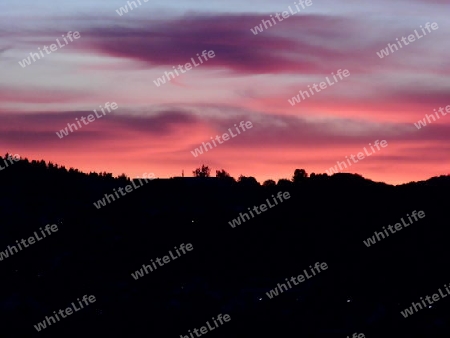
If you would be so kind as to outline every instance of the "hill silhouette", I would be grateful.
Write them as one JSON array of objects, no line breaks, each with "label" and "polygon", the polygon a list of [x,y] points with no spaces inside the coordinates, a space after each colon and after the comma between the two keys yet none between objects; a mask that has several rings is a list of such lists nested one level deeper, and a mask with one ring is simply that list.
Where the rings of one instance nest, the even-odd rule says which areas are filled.
[{"label": "hill silhouette", "polygon": [[[308,174],[302,169],[295,170],[293,178],[259,184],[255,179],[241,176],[237,181],[223,173],[217,177],[181,177],[151,180],[98,210],[95,202],[125,186],[140,183],[123,175],[116,177],[108,173],[86,173],[42,161],[22,159],[0,171],[1,203],[0,253],[48,224],[57,224],[58,232],[0,261],[2,337],[79,337],[84,336],[181,337],[221,313],[231,315],[231,321],[209,333],[207,337],[291,336],[293,332],[306,337],[345,337],[359,331],[367,337],[449,337],[450,303],[445,298],[405,319],[400,312],[421,298],[434,293],[450,281],[450,274],[446,266],[449,236],[446,194],[450,187],[450,175],[396,186],[372,181],[355,174]],[[97,302],[39,332],[33,326],[85,295],[95,295]],[[297,276],[317,262],[327,262],[328,269],[272,299],[265,294],[292,276]],[[191,252],[136,280],[131,275],[157,257],[162,257],[181,244],[192,243]],[[362,242],[415,211],[423,210],[426,217],[368,247]],[[229,223],[251,208],[272,200],[280,192],[289,192],[290,198],[232,228]],[[7,153],[0,162],[9,161]]]}]

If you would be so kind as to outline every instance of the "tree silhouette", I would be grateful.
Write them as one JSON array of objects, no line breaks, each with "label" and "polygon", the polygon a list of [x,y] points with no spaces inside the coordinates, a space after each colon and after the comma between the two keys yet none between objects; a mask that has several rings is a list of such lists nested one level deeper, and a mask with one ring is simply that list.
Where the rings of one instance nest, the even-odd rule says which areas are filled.
[{"label": "tree silhouette", "polygon": [[296,183],[304,181],[308,176],[308,175],[304,169],[295,169],[294,174],[294,175],[292,178],[292,182]]},{"label": "tree silhouette", "polygon": [[279,179],[277,183],[277,187],[283,188],[284,189],[288,189],[292,186],[292,182],[290,180],[286,179]]},{"label": "tree silhouette", "polygon": [[270,179],[269,179],[265,181],[264,181],[262,185],[265,187],[274,187],[276,186],[276,182],[274,180]]},{"label": "tree silhouette", "polygon": [[257,180],[253,177],[248,177],[241,175],[240,175],[238,179],[238,183],[242,186],[250,187],[253,186],[260,186],[260,185]]},{"label": "tree silhouette", "polygon": [[229,178],[231,177],[230,174],[223,169],[221,170],[216,170],[216,177],[219,178]]},{"label": "tree silhouette", "polygon": [[118,176],[118,179],[125,182],[130,181],[130,178],[126,176],[128,175],[124,174],[126,173],[122,173],[122,174]]},{"label": "tree silhouette", "polygon": [[194,170],[193,173],[195,177],[210,177],[210,173],[211,169],[209,167],[202,164],[202,167]]}]

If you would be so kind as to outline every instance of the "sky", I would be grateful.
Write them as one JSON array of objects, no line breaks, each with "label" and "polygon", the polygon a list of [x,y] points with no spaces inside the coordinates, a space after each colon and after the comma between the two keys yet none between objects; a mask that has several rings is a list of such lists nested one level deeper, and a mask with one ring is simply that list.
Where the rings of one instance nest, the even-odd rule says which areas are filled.
[{"label": "sky", "polygon": [[[144,173],[153,173],[157,177],[192,176],[192,171],[204,164],[215,170],[224,169],[234,177],[253,176],[261,183],[267,179],[291,178],[296,168],[305,169],[307,173],[324,173],[339,162],[348,163],[340,172],[356,173],[372,180],[398,184],[449,174],[450,155],[450,113],[433,121],[431,117],[419,129],[414,125],[440,108],[450,106],[450,7],[447,0],[372,0],[311,1],[311,5],[302,7],[295,1],[151,1],[139,0],[131,11],[126,1],[114,0],[49,1],[3,0],[0,4],[0,150],[32,159],[49,161],[86,172],[94,171],[142,177]],[[192,153],[212,137],[233,131],[241,121],[250,121],[253,127],[196,156]],[[56,133],[92,113],[96,108],[99,117],[60,138]],[[288,102],[300,92],[326,81],[327,76],[332,83],[292,105]],[[162,83],[156,80],[179,65],[192,64],[191,57],[199,64]],[[40,58],[23,63],[30,55],[58,42],[62,44]],[[277,22],[255,34],[255,27],[272,18]],[[200,63],[196,55],[213,50],[215,56]],[[102,114],[99,110],[108,102],[117,104],[118,108]],[[372,152],[369,145],[384,139],[388,145]],[[381,58],[378,54],[389,45],[400,44],[401,48],[394,48]],[[294,13],[281,20],[275,19],[275,14],[289,11],[290,6]],[[411,35],[420,35],[407,45],[396,40]],[[79,32],[79,39],[63,41],[69,32]],[[372,154],[360,160],[355,156],[365,148]],[[332,78],[340,71],[348,70],[349,77]],[[424,25],[435,22],[438,28],[426,30]],[[352,153],[358,161],[346,162]]]}]

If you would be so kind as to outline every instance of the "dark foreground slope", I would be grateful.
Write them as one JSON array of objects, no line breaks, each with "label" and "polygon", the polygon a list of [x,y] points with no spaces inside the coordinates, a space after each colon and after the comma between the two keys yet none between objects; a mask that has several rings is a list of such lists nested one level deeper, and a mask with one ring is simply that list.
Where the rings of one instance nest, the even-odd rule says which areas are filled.
[{"label": "dark foreground slope", "polygon": [[[367,337],[448,337],[450,333],[450,297],[441,300],[405,319],[399,312],[450,282],[450,271],[447,267],[449,226],[448,205],[449,177],[434,178],[428,181],[395,187],[366,180],[356,175],[317,176],[281,186],[267,187],[224,180],[183,178],[152,181],[98,210],[92,203],[130,183],[124,178],[116,180],[108,175],[87,175],[36,162],[20,161],[0,172],[1,197],[0,252],[48,224],[57,224],[59,230],[46,238],[0,261],[0,299],[1,337],[179,337],[205,325],[220,313],[231,315],[231,321],[206,334],[210,337],[289,337],[345,337],[359,331]],[[84,295],[95,295],[96,302],[39,332],[33,326],[60,309],[64,309]],[[265,294],[289,277],[298,275],[316,262],[327,262],[328,269],[271,299]],[[290,193],[290,198],[252,219],[232,228],[228,223],[249,207],[262,204],[280,191]],[[130,274],[183,244],[192,243],[192,251],[136,280]],[[389,225],[393,225],[415,210],[425,212],[424,218],[368,247],[362,242]]]}]

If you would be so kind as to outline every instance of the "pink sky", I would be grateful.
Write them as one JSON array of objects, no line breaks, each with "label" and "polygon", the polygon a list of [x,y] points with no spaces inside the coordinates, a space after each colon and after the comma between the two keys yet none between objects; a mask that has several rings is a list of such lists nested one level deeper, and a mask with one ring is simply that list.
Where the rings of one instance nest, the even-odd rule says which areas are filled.
[{"label": "pink sky", "polygon": [[[158,177],[190,175],[195,168],[205,164],[214,170],[225,169],[233,176],[254,176],[261,182],[267,179],[291,178],[296,168],[303,168],[309,173],[322,173],[351,154],[355,155],[376,140],[387,140],[387,147],[344,170],[378,181],[397,184],[449,173],[450,114],[418,130],[414,124],[436,109],[450,105],[450,38],[449,7],[442,1],[403,1],[395,2],[343,1],[341,6],[326,2],[313,2],[312,6],[255,36],[250,30],[273,14],[287,9],[293,2],[266,1],[259,6],[251,1],[241,8],[231,5],[198,5],[184,0],[176,10],[161,2],[147,3],[120,17],[114,11],[127,3],[114,0],[91,8],[86,1],[58,11],[54,8],[22,11],[11,5],[0,14],[0,74],[0,149],[32,159],[42,159],[86,171],[104,171],[131,176],[153,173]],[[79,117],[88,115],[105,102],[116,102],[119,108],[61,139],[55,134]],[[195,158],[191,152],[202,143],[226,132],[241,121],[252,121],[253,128]],[[185,64],[204,50],[214,50],[215,57],[159,87],[152,82],[179,64]],[[348,69],[351,75],[292,107],[287,101],[309,86],[320,82],[340,69]],[[18,64],[31,53],[51,44],[68,31],[80,31],[81,38],[23,68]],[[376,54],[398,38],[411,34],[427,23],[436,22],[440,28],[381,59]]]}]

